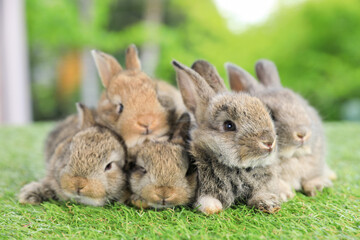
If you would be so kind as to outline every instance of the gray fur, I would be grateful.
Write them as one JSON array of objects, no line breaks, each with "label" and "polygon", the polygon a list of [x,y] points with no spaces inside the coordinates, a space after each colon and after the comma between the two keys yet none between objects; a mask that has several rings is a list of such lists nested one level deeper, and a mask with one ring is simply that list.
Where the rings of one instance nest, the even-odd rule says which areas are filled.
[{"label": "gray fur", "polygon": [[[261,100],[271,112],[272,117],[275,125],[278,137],[280,177],[287,186],[283,189],[282,194],[283,201],[293,196],[291,189],[302,190],[309,196],[314,196],[317,190],[322,190],[323,187],[327,187],[332,185],[330,178],[334,174],[327,166],[325,160],[325,137],[320,117],[315,109],[309,105],[307,101],[299,95],[288,89],[281,86],[279,74],[274,63],[268,60],[259,60],[256,65],[256,73],[261,83],[254,84],[255,79],[243,69],[235,66],[227,67],[230,82],[234,82],[232,89],[236,91],[247,91]],[[303,141],[298,136],[302,137]]]},{"label": "gray fur", "polygon": [[[253,206],[267,212],[275,212],[281,207],[277,195],[277,177],[271,166],[274,162],[276,153],[276,144],[271,151],[260,147],[261,143],[274,142],[276,138],[274,127],[268,112],[264,106],[258,99],[246,94],[225,92],[220,88],[212,88],[207,84],[205,79],[196,72],[177,62],[173,62],[177,75],[177,80],[181,92],[188,90],[189,94],[183,95],[185,105],[197,106],[193,109],[189,108],[195,115],[197,127],[191,130],[190,152],[194,158],[198,173],[199,185],[197,192],[197,204],[201,204],[201,200],[209,196],[222,204],[215,209],[201,205],[200,210],[208,214],[216,213],[238,201],[242,201],[248,205]],[[236,126],[236,131],[225,131],[223,125],[226,120],[231,120]],[[188,95],[196,97],[187,100]],[[184,81],[190,85],[185,86]]]}]

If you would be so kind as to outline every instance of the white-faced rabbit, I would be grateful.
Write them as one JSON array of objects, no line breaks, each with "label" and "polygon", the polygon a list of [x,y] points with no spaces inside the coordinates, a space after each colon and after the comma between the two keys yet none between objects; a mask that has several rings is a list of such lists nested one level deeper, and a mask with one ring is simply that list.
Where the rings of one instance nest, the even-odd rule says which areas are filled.
[{"label": "white-faced rabbit", "polygon": [[[110,201],[116,201],[123,202],[127,199],[129,195],[126,184],[126,175],[123,170],[126,158],[126,149],[122,139],[108,129],[102,126],[94,124],[94,120],[91,111],[81,104],[77,104],[79,114],[78,119],[72,119],[78,122],[78,128],[76,132],[72,126],[67,131],[68,135],[59,132],[58,137],[62,140],[58,141],[55,132],[52,132],[50,137],[56,144],[46,160],[47,164],[45,177],[42,181],[29,183],[21,189],[19,196],[20,203],[39,204],[44,201],[51,199],[72,200],[79,203],[96,206],[101,206]],[[51,145],[49,142],[47,146]]]},{"label": "white-faced rabbit", "polygon": [[126,52],[126,69],[123,69],[114,57],[99,51],[93,49],[92,54],[105,90],[100,99],[97,110],[97,117],[96,121],[108,127],[123,137],[125,142],[128,147],[132,147],[147,140],[154,140],[159,141],[168,139],[168,133],[171,127],[179,116],[185,111],[185,107],[182,101],[181,96],[176,88],[162,81],[155,81],[141,71],[141,66],[135,45],[130,45]]},{"label": "white-faced rabbit", "polygon": [[260,100],[244,93],[236,93],[228,92],[220,78],[211,78],[215,75],[206,75],[208,81],[213,83],[209,84],[195,71],[173,60],[173,62],[177,75],[177,82],[185,104],[195,117],[197,126],[190,131],[190,153],[194,158],[198,176],[198,187],[195,206],[198,206],[200,211],[209,214],[219,212],[228,207],[237,201],[243,201],[249,206],[253,206],[263,211],[273,213],[280,209],[280,204],[277,193],[278,181],[272,167],[276,159],[276,137],[273,123],[267,110]]},{"label": "white-faced rabbit", "polygon": [[337,176],[328,167],[325,161],[325,138],[321,120],[316,110],[308,104],[306,100],[291,90],[283,87],[280,82],[280,78],[276,67],[274,63],[268,60],[259,60],[256,64],[256,73],[260,83],[246,71],[239,67],[229,63],[226,66],[232,91],[246,91],[259,98],[269,109],[276,128],[278,138],[278,153],[280,160],[279,164],[281,170],[280,177],[288,186],[288,191],[282,196],[283,200],[291,198],[295,195],[290,189],[293,188],[304,191],[306,195],[314,196],[317,190],[320,191],[324,188],[332,185],[330,178],[334,178]]},{"label": "white-faced rabbit", "polygon": [[185,148],[185,142],[188,137],[190,124],[190,117],[188,113],[184,113],[178,121],[176,125],[176,131],[172,136],[170,142],[147,142],[139,146],[137,146],[129,150],[130,154],[131,164],[129,175],[129,181],[132,194],[131,199],[133,205],[143,208],[151,207],[156,208],[162,208],[173,207],[179,205],[186,205],[190,203],[194,200],[196,185],[197,187],[197,175],[191,163],[187,152]]}]

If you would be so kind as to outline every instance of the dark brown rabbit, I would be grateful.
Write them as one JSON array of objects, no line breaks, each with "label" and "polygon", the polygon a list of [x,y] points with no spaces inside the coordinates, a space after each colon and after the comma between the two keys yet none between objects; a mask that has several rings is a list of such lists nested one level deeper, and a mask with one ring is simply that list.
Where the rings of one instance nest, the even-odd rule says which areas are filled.
[{"label": "dark brown rabbit", "polygon": [[[266,212],[274,213],[281,208],[277,193],[278,182],[274,171],[271,166],[276,162],[276,137],[273,123],[265,107],[258,99],[243,93],[233,93],[226,90],[221,78],[217,78],[218,75],[214,67],[213,70],[216,75],[204,73],[205,79],[193,70],[173,60],[173,64],[177,74],[177,82],[185,104],[190,111],[194,114],[197,126],[191,130],[190,153],[194,158],[198,173],[198,187],[195,206],[201,211],[207,214],[219,212],[238,201],[244,202],[249,206],[253,206]],[[201,72],[195,63],[193,68]]]},{"label": "dark brown rabbit", "polygon": [[335,173],[330,170],[325,161],[325,138],[321,120],[316,110],[308,104],[306,100],[298,94],[282,86],[278,72],[274,63],[268,60],[259,60],[256,64],[256,73],[260,82],[258,81],[242,68],[229,63],[226,66],[232,91],[246,91],[259,98],[267,107],[270,111],[275,125],[278,137],[278,153],[280,160],[279,164],[281,173],[280,176],[283,181],[283,186],[287,186],[287,191],[282,193],[283,200],[291,198],[295,195],[290,189],[303,190],[306,195],[313,196],[324,187],[328,187],[332,185],[330,178],[336,178]]},{"label": "dark brown rabbit", "polygon": [[[122,139],[106,128],[95,124],[91,111],[81,104],[77,104],[79,116],[76,118],[69,118],[62,123],[49,136],[47,142],[46,161],[47,165],[45,178],[40,181],[29,183],[21,189],[19,196],[20,203],[39,204],[44,201],[51,199],[72,200],[79,203],[96,206],[101,206],[111,201],[116,201],[123,202],[129,197],[126,184],[126,175],[123,170],[126,158],[126,149]],[[73,125],[66,126],[70,120]]]}]

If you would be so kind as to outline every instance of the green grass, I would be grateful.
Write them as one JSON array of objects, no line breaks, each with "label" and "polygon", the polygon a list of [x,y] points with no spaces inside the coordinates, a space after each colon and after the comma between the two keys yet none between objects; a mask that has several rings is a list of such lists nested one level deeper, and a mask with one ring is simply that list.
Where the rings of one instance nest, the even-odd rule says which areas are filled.
[{"label": "green grass", "polygon": [[142,211],[129,207],[116,204],[104,207],[93,207],[61,202],[47,202],[39,206],[21,205],[17,202],[17,193],[24,184],[42,177],[45,173],[44,168],[42,151],[44,138],[53,125],[49,124],[39,124],[23,127],[0,127],[0,239],[9,238],[17,239],[24,238],[44,239],[48,238],[103,239],[156,238],[173,239],[184,238],[215,239],[219,238],[228,239],[239,238],[260,239],[264,238],[301,239],[360,239],[360,233],[360,124],[348,123],[327,123],[326,128],[328,139],[328,161],[330,165],[338,174],[338,179],[332,188],[313,198],[309,198],[298,193],[294,199],[283,204],[281,211],[274,215],[268,215],[241,205],[231,208],[220,214],[211,216],[206,216],[188,208],[178,208],[161,211]]}]

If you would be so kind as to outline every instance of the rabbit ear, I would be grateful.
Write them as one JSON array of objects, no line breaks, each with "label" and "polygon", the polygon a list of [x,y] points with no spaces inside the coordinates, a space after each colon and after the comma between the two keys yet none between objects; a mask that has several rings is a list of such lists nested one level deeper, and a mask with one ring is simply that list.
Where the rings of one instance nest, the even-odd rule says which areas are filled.
[{"label": "rabbit ear", "polygon": [[174,60],[172,63],[175,69],[177,82],[179,88],[183,99],[185,104],[190,111],[196,115],[201,114],[206,108],[211,98],[215,95],[214,91],[198,73]]},{"label": "rabbit ear", "polygon": [[189,130],[190,132],[191,121],[189,113],[183,113],[176,123],[174,129],[174,131],[170,138],[170,141],[174,143],[180,144],[184,144],[190,139]]},{"label": "rabbit ear", "polygon": [[94,117],[90,109],[85,106],[85,105],[80,103],[76,103],[76,105],[78,113],[78,117],[79,121],[78,126],[81,130],[82,129],[96,125],[95,124],[95,122]]},{"label": "rabbit ear", "polygon": [[261,86],[255,78],[249,73],[240,67],[231,63],[226,63],[225,65],[230,83],[230,85],[231,89],[238,92],[241,91],[252,92],[260,89],[262,87]]},{"label": "rabbit ear", "polygon": [[104,87],[107,88],[111,79],[112,79],[114,75],[122,71],[122,67],[114,57],[110,55],[97,50],[92,50],[91,53],[95,62],[98,72]]},{"label": "rabbit ear", "polygon": [[223,80],[219,75],[216,69],[213,65],[208,62],[204,60],[199,60],[194,62],[191,68],[201,75],[215,92],[219,93],[220,92],[226,92],[227,90]]},{"label": "rabbit ear", "polygon": [[138,56],[138,52],[136,46],[133,44],[132,44],[127,48],[126,53],[126,68],[129,69],[141,70],[141,65],[140,60]]},{"label": "rabbit ear", "polygon": [[269,86],[276,87],[281,86],[280,78],[278,72],[276,65],[271,61],[264,59],[260,59],[256,64],[255,68],[257,76],[260,82],[265,86]]}]

